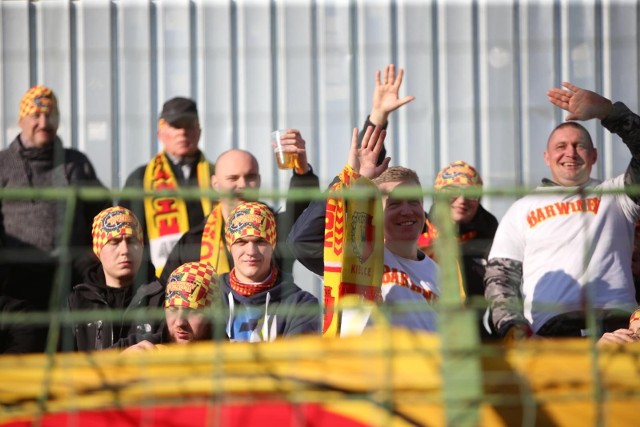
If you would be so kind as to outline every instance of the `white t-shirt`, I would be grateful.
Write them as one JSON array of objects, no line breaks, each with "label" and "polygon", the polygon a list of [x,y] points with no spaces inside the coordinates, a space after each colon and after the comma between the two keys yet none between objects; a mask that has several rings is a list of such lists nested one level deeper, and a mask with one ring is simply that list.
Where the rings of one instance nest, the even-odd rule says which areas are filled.
[{"label": "white t-shirt", "polygon": [[381,289],[384,303],[389,306],[396,306],[405,302],[414,305],[421,300],[420,295],[427,303],[422,310],[412,313],[392,315],[391,320],[392,324],[404,326],[413,329],[432,331],[437,331],[437,316],[430,303],[436,301],[440,294],[438,284],[439,270],[436,264],[432,259],[425,255],[422,260],[411,260],[395,255],[385,247],[384,252],[384,269]]},{"label": "white t-shirt", "polygon": [[[559,191],[560,187],[539,187],[537,193],[523,197],[514,203],[500,222],[493,244],[489,258],[509,258],[523,263],[523,279],[521,289],[524,299],[524,314],[535,332],[551,318],[559,314],[586,309],[587,292],[593,292],[590,296],[594,308],[608,309],[619,308],[631,311],[636,307],[631,265],[635,224],[640,212],[640,208],[626,194],[586,194],[582,197],[578,194],[547,194],[551,191]],[[624,175],[602,182],[592,180],[588,185],[595,190],[623,189],[624,185]]]},{"label": "white t-shirt", "polygon": [[[384,247],[384,270],[381,289],[383,300],[383,307],[391,311],[390,321],[392,325],[405,327],[413,330],[432,331],[437,331],[437,316],[430,303],[436,300],[440,293],[437,285],[439,273],[438,268],[434,261],[425,255],[424,259],[417,261],[399,257]],[[343,310],[341,337],[356,335],[360,335],[368,324],[372,323],[371,315],[372,309],[370,305],[364,305],[363,307]]]}]

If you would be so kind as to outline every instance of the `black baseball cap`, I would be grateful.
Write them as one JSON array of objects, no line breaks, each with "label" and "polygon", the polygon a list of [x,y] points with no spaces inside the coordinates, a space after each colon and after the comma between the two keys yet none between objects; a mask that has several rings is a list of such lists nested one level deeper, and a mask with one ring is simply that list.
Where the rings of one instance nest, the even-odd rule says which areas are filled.
[{"label": "black baseball cap", "polygon": [[184,122],[185,119],[198,121],[199,119],[196,103],[192,99],[181,97],[174,97],[164,103],[163,108],[160,114],[160,119],[163,119],[170,124],[173,125],[180,122]]}]

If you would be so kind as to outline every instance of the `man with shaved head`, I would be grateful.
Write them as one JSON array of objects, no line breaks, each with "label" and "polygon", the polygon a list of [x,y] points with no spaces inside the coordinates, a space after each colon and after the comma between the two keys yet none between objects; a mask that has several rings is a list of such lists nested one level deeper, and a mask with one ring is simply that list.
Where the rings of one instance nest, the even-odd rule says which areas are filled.
[{"label": "man with shaved head", "polygon": [[[211,178],[211,186],[222,195],[211,211],[202,223],[192,228],[179,240],[170,254],[160,281],[166,283],[170,271],[187,262],[197,261],[210,263],[218,274],[229,272],[233,266],[233,260],[224,242],[224,227],[231,211],[241,203],[247,201],[246,190],[260,190],[261,181],[258,161],[250,152],[238,149],[232,149],[221,153],[216,162],[215,172]],[[284,150],[297,154],[298,161],[290,181],[290,188],[318,188],[319,182],[307,161],[305,143],[298,130],[287,130],[283,135],[281,140]],[[285,211],[278,213],[276,217],[278,236],[284,240],[296,219],[308,205],[308,201],[287,201]],[[286,245],[282,244],[276,248],[275,257],[280,268],[286,272],[292,272],[293,258],[286,251]]]},{"label": "man with shaved head", "polygon": [[[552,174],[535,192],[516,201],[501,220],[491,250],[484,280],[486,296],[490,303],[493,322],[498,334],[507,338],[520,339],[534,334],[541,336],[585,336],[627,328],[629,316],[636,306],[634,284],[631,268],[634,228],[640,214],[640,198],[636,193],[620,193],[640,183],[640,117],[632,112],[621,102],[614,103],[598,94],[564,82],[565,89],[553,88],[547,94],[551,103],[569,112],[568,121],[555,127],[547,142],[543,157]],[[588,131],[574,120],[587,120],[599,118],[603,126],[620,137],[631,153],[632,158],[624,174],[601,182],[590,177],[598,156]],[[599,330],[591,331],[587,324],[587,310],[593,310]]]}]

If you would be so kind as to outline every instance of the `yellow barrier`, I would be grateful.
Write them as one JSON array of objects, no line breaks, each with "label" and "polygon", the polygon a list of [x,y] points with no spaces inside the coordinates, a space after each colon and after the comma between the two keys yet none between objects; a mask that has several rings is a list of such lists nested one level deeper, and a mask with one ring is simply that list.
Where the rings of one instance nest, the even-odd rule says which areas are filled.
[{"label": "yellow barrier", "polygon": [[[162,351],[126,354],[110,351],[91,354],[55,354],[51,362],[46,355],[6,356],[0,357],[0,426],[51,425],[104,425],[109,427],[137,425],[182,426],[191,425],[246,426],[261,425],[317,426],[332,425],[374,426],[445,425],[445,406],[441,389],[443,383],[440,340],[437,336],[400,330],[369,330],[363,336],[338,339],[303,337],[271,343],[200,343],[187,346],[169,346]],[[479,407],[479,426],[539,425],[635,425],[640,403],[640,345],[632,344],[593,352],[590,341],[578,339],[558,340],[534,340],[507,348],[499,345],[483,347],[483,401],[467,403]],[[600,384],[594,385],[594,371]]]}]

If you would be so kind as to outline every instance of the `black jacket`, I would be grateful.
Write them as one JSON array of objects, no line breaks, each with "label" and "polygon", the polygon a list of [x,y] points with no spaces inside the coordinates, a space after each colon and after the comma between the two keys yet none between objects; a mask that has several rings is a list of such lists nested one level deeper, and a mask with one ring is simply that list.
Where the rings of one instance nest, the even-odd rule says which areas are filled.
[{"label": "black jacket", "polygon": [[[11,323],[0,321],[0,354],[15,354],[39,352],[44,351],[46,336],[43,330],[37,325],[26,323]],[[0,295],[0,313],[16,313],[20,312],[25,313],[34,309],[30,305],[24,301]]]},{"label": "black jacket", "polygon": [[[5,199],[0,202],[0,267],[3,271],[0,280],[0,294],[27,301],[37,310],[49,309],[50,296],[60,259],[59,255],[66,215],[69,207],[65,200],[30,199],[20,200]],[[64,148],[59,138],[45,148],[24,148],[19,134],[6,150],[0,150],[0,188],[14,188],[89,187],[105,189],[99,180],[89,159],[82,153],[72,148]],[[69,231],[69,243],[72,259],[71,280],[64,285],[78,283],[83,280],[87,264],[78,261],[87,253],[91,254],[91,227],[94,216],[112,204],[110,200],[86,200],[78,199],[73,214],[73,226]],[[30,286],[22,286],[26,282]]]},{"label": "black jacket", "polygon": [[[163,306],[165,294],[164,288],[157,280],[137,287],[113,288],[106,286],[102,267],[100,264],[96,269],[91,282],[80,284],[75,286],[68,298],[68,306],[70,311],[90,310],[104,310],[96,313],[92,320],[85,322],[79,322],[73,326],[75,341],[74,346],[76,350],[85,351],[102,350],[113,346],[118,347],[118,341],[132,334],[139,333],[143,334],[157,332],[160,327],[160,322],[144,317],[132,322],[125,321],[124,317],[135,309],[152,308],[159,308]],[[110,310],[124,310],[118,321],[110,321],[105,315]]]}]

